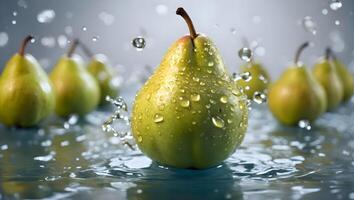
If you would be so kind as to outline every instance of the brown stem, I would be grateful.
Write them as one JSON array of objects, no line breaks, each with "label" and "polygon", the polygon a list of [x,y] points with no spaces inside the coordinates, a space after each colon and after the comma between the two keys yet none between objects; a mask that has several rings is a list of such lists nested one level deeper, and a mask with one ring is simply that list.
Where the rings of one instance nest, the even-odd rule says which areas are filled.
[{"label": "brown stem", "polygon": [[33,39],[34,37],[32,35],[28,35],[23,41],[21,45],[18,53],[20,54],[18,55],[24,56],[25,52],[25,49],[29,41]]},{"label": "brown stem", "polygon": [[337,57],[330,47],[328,47],[329,51],[329,56],[332,57],[333,60],[337,60]]},{"label": "brown stem", "polygon": [[325,50],[325,59],[328,60],[332,54],[331,50],[328,46]]},{"label": "brown stem", "polygon": [[198,35],[195,30],[193,23],[191,19],[185,10],[181,7],[180,7],[176,10],[176,14],[181,16],[186,22],[189,28],[191,38],[194,39],[198,36]]},{"label": "brown stem", "polygon": [[298,64],[300,56],[302,52],[305,48],[309,46],[309,42],[306,42],[302,44],[298,49],[295,56],[295,61],[294,59],[295,64]]},{"label": "brown stem", "polygon": [[74,39],[74,40],[71,46],[70,47],[68,52],[67,55],[69,58],[72,57],[73,54],[78,44],[80,43],[78,39]]},{"label": "brown stem", "polygon": [[87,57],[92,58],[94,56],[92,52],[85,44],[81,42],[80,44],[79,44],[83,51],[86,55]]}]

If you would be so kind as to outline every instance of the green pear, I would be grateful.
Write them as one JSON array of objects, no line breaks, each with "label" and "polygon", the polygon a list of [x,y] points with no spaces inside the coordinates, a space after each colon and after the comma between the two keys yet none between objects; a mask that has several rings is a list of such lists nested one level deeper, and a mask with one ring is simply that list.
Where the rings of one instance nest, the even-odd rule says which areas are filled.
[{"label": "green pear", "polygon": [[343,87],[344,95],[343,100],[345,101],[349,99],[353,95],[354,91],[354,81],[353,76],[351,73],[343,63],[336,57],[332,51],[331,50],[331,54],[333,58],[333,64],[335,67],[339,76]]},{"label": "green pear", "polygon": [[50,79],[52,80],[56,94],[56,104],[55,111],[57,115],[63,117],[67,117],[70,115],[76,114],[80,116],[83,116],[92,111],[98,106],[100,98],[100,91],[98,83],[92,75],[88,71],[85,67],[81,57],[77,55],[72,55],[75,49],[79,42],[78,40],[75,40],[72,45],[67,55],[65,55],[61,58],[59,60],[50,75]]},{"label": "green pear", "polygon": [[89,63],[87,68],[89,72],[93,75],[99,84],[101,93],[100,101],[100,105],[104,105],[107,104],[106,97],[109,96],[112,98],[116,98],[118,96],[119,92],[119,88],[118,75],[114,68],[113,69],[109,62],[107,57],[103,54],[99,54],[93,55],[91,51],[84,44],[80,43],[82,48],[86,54],[87,56],[91,58],[91,60]]},{"label": "green pear", "polygon": [[333,109],[340,104],[343,99],[344,94],[343,91],[343,86],[341,80],[335,67],[329,60],[330,51],[327,47],[325,58],[320,60],[314,65],[313,72],[317,80],[318,80],[325,90],[327,101],[327,110],[331,110]]},{"label": "green pear", "polygon": [[324,89],[307,68],[299,62],[299,57],[304,48],[308,46],[308,43],[304,43],[298,50],[296,54],[294,66],[291,66],[282,74],[278,80],[271,85],[268,94],[268,105],[275,118],[282,123],[286,125],[297,125],[300,120],[307,120],[312,122],[322,114],[325,112],[327,105],[326,97]]},{"label": "green pear", "polygon": [[13,56],[7,63],[1,76],[0,83],[0,121],[4,124],[8,126],[30,127],[38,124],[42,120],[49,116],[53,112],[55,104],[54,90],[50,81],[45,72],[34,57],[29,54],[25,55],[25,49],[29,41],[34,38],[31,36],[27,36],[24,40],[18,53]]},{"label": "green pear", "polygon": [[203,35],[196,33],[191,20],[183,8],[178,8],[176,13],[184,18],[189,27],[190,34],[181,38],[172,45],[163,59],[160,65],[136,96],[133,107],[132,116],[132,129],[133,135],[141,151],[154,160],[161,164],[181,168],[208,168],[219,164],[235,151],[242,141],[247,128],[248,116],[247,99],[231,80],[218,51],[210,39]]},{"label": "green pear", "polygon": [[249,72],[251,76],[251,80],[247,80],[241,79],[236,82],[242,87],[243,91],[247,96],[248,99],[253,99],[255,91],[256,92],[262,92],[262,93],[266,91],[270,82],[270,77],[268,73],[264,67],[259,63],[255,62],[251,60],[251,61],[246,63],[245,65],[241,66],[241,73],[245,73]]}]

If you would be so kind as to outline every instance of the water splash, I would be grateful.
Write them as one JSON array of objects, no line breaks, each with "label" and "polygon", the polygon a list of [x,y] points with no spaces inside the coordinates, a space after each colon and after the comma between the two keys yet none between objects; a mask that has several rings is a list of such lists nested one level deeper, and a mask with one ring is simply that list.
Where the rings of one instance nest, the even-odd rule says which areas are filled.
[{"label": "water splash", "polygon": [[40,12],[37,16],[37,21],[40,23],[48,23],[52,22],[56,15],[54,11],[55,10],[48,9],[46,10],[44,10]]}]

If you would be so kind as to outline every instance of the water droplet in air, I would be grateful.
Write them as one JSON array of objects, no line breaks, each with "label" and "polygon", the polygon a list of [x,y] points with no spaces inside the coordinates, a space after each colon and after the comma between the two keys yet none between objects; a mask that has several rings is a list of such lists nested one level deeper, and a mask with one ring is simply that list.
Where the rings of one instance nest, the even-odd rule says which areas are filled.
[{"label": "water droplet in air", "polygon": [[98,16],[99,19],[107,26],[109,26],[113,24],[115,20],[114,16],[106,12],[101,12]]},{"label": "water droplet in air", "polygon": [[162,15],[166,15],[168,11],[168,7],[166,5],[160,4],[158,5],[157,5],[155,9],[157,13],[157,14]]},{"label": "water droplet in air", "polygon": [[311,34],[316,35],[317,31],[317,26],[315,22],[313,21],[312,17],[309,16],[305,16],[302,20],[302,25],[304,29],[308,32],[313,33]]},{"label": "water droplet in air", "polygon": [[0,147],[1,150],[7,150],[8,149],[8,145],[6,144],[2,145]]},{"label": "water droplet in air", "polygon": [[58,35],[57,41],[60,48],[65,48],[68,42],[67,37],[64,35],[60,35],[59,37]]},{"label": "water droplet in air", "polygon": [[0,32],[0,47],[1,47],[5,46],[8,42],[9,38],[7,33],[5,32]]},{"label": "water droplet in air", "polygon": [[47,9],[49,10],[44,10],[40,12],[37,16],[37,21],[40,23],[48,23],[53,22],[51,21],[55,18],[55,14],[54,10]]},{"label": "water droplet in air", "polygon": [[340,21],[339,20],[335,20],[335,25],[340,25]]},{"label": "water droplet in air", "polygon": [[17,16],[19,14],[15,11],[11,14],[13,14],[13,16]]},{"label": "water droplet in air", "polygon": [[159,123],[164,121],[164,118],[161,114],[157,113],[154,115],[154,121],[155,123]]},{"label": "water droplet in air", "polygon": [[306,120],[300,120],[298,123],[298,127],[303,128],[301,129],[311,130],[312,127],[311,126],[310,121]]},{"label": "water droplet in air", "polygon": [[36,42],[36,40],[37,39],[33,38],[30,40],[30,44],[31,42],[32,44]]},{"label": "water droplet in air", "polygon": [[253,53],[254,52],[250,51],[252,50],[246,47],[241,48],[238,52],[238,54],[241,59],[242,60],[248,62],[252,59]]},{"label": "water droplet in air", "polygon": [[87,27],[85,26],[83,26],[82,29],[83,31],[87,31]]},{"label": "water droplet in air", "polygon": [[132,40],[132,45],[135,47],[137,51],[141,51],[145,48],[146,44],[145,39],[143,37],[139,36],[137,37]]},{"label": "water droplet in air", "polygon": [[14,25],[17,23],[16,20],[12,20],[11,24],[12,23]]},{"label": "water droplet in air", "polygon": [[192,101],[196,101],[196,102],[200,100],[200,95],[198,94],[191,94],[191,99]]},{"label": "water droplet in air", "polygon": [[333,10],[337,10],[342,7],[342,2],[338,0],[332,0],[332,2],[330,4],[330,8]]},{"label": "water droplet in air", "polygon": [[219,128],[223,128],[225,125],[224,120],[219,117],[215,116],[217,117],[212,117],[212,122],[215,127]]},{"label": "water droplet in air", "polygon": [[255,49],[255,54],[259,56],[264,56],[266,53],[266,49],[265,48],[261,46],[257,46]]},{"label": "water droplet in air", "polygon": [[253,96],[253,101],[257,103],[257,104],[261,104],[266,102],[267,100],[267,95],[261,92],[257,91],[256,91]]},{"label": "water droplet in air", "polygon": [[323,15],[327,15],[328,14],[328,10],[326,9],[322,9],[322,13]]},{"label": "water droplet in air", "polygon": [[220,98],[220,102],[225,104],[226,102],[227,104],[228,100],[227,96],[221,96]]},{"label": "water droplet in air", "polygon": [[18,6],[26,9],[28,7],[26,1],[24,0],[19,0],[17,3]]},{"label": "water droplet in air", "polygon": [[53,37],[44,37],[41,39],[41,43],[43,46],[51,48],[55,46],[56,42],[55,38]]},{"label": "water droplet in air", "polygon": [[99,38],[99,36],[94,36],[93,38],[92,36],[92,41],[95,42],[97,42]]}]

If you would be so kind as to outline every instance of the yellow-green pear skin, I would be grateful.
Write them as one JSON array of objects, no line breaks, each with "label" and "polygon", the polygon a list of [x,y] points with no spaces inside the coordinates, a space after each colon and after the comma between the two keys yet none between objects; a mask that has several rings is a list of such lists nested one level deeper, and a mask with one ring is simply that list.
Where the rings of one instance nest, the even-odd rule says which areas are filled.
[{"label": "yellow-green pear skin", "polygon": [[334,65],[337,71],[339,76],[342,83],[344,93],[343,98],[344,101],[348,100],[353,95],[354,91],[354,81],[353,76],[351,73],[342,62],[338,59],[334,59],[333,62]]},{"label": "yellow-green pear skin", "polygon": [[318,81],[323,87],[325,91],[327,100],[327,110],[332,110],[340,104],[343,99],[344,94],[343,91],[343,86],[337,71],[336,69],[328,59],[323,59],[316,63],[313,69],[314,76],[315,76]]},{"label": "yellow-green pear skin", "polygon": [[[0,78],[0,121],[4,124],[8,126],[29,127],[37,125],[42,120],[49,116],[53,112],[55,104],[54,90],[51,83],[44,70],[40,66],[34,57],[28,54],[26,55],[19,53],[17,53],[8,61]],[[27,39],[29,40],[33,37]]]},{"label": "yellow-green pear skin", "polygon": [[249,72],[250,73],[252,78],[248,81],[241,79],[236,82],[242,87],[243,91],[247,96],[248,99],[253,99],[254,93],[257,92],[265,92],[267,89],[271,80],[269,74],[263,66],[259,63],[258,63],[251,61],[242,66],[241,67],[241,73]]},{"label": "yellow-green pear skin", "polygon": [[248,110],[246,96],[242,94],[236,84],[231,80],[218,51],[212,42],[205,36],[196,33],[191,20],[183,8],[178,8],[176,13],[185,19],[190,29],[190,35],[182,37],[172,45],[156,70],[135,97],[132,113],[132,133],[141,151],[155,161],[161,164],[181,168],[194,168],[199,169],[212,167],[219,164],[235,151],[242,141],[248,125]]},{"label": "yellow-green pear skin", "polygon": [[83,116],[94,110],[98,106],[100,98],[100,90],[97,82],[84,66],[83,62],[80,56],[76,55],[72,55],[71,57],[63,56],[58,62],[51,73],[50,78],[53,83],[56,95],[56,104],[55,111],[58,116],[65,117],[75,114]]},{"label": "yellow-green pear skin", "polygon": [[109,96],[113,98],[117,97],[119,93],[119,86],[115,81],[115,79],[117,75],[115,72],[103,56],[94,56],[96,57],[92,59],[88,65],[88,70],[95,78],[98,81],[100,88],[101,93],[100,98],[100,105],[103,105],[107,103],[106,98],[106,96]]},{"label": "yellow-green pear skin", "polygon": [[268,105],[275,118],[282,123],[286,125],[297,125],[300,120],[308,120],[311,122],[318,118],[321,114],[325,112],[327,104],[325,92],[323,88],[310,71],[304,66],[292,66],[287,69],[276,82],[275,82],[270,86],[268,94]]}]

